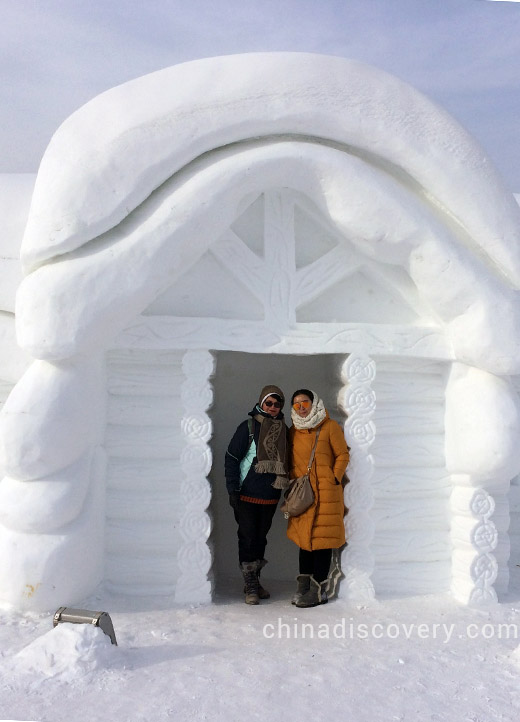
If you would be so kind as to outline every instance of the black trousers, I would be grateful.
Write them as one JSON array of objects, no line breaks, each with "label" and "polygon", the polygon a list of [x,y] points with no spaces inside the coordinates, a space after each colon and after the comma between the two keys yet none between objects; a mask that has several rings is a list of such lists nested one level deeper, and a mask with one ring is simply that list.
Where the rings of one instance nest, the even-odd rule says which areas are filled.
[{"label": "black trousers", "polygon": [[317,582],[323,582],[327,577],[329,572],[332,555],[332,549],[324,549],[309,551],[300,548],[299,555],[299,568],[300,574],[311,574]]},{"label": "black trousers", "polygon": [[246,562],[250,562],[263,559],[267,542],[267,535],[272,523],[272,520],[277,507],[277,504],[258,504],[244,501],[240,501],[237,510],[235,510],[235,518],[238,524],[238,528],[237,532],[238,538],[239,563]]}]

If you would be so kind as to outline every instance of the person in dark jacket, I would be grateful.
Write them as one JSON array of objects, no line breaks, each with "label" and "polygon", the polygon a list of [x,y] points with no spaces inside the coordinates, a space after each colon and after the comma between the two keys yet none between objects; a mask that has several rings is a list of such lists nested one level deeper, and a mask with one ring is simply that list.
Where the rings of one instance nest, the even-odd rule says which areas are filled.
[{"label": "person in dark jacket", "polygon": [[264,557],[268,534],[281,492],[288,484],[287,430],[282,412],[284,396],[280,388],[270,384],[262,389],[258,402],[249,414],[249,419],[242,422],[237,428],[229,444],[225,457],[225,468],[226,486],[237,524],[239,564],[244,578],[245,603],[258,604],[260,599],[269,598],[269,593],[260,585],[260,571],[267,562]]}]

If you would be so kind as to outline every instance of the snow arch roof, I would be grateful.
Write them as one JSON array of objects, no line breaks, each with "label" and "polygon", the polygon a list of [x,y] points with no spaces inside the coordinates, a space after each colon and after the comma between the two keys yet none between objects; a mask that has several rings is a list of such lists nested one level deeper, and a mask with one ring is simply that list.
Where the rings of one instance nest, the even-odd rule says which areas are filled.
[{"label": "snow arch roof", "polygon": [[[386,229],[383,215],[361,228],[369,252],[393,253],[414,274],[419,290],[433,300],[450,329],[458,357],[485,365],[489,349],[495,348],[489,366],[498,372],[508,372],[518,364],[520,335],[515,289],[520,287],[520,211],[512,195],[508,192],[483,151],[451,117],[409,86],[379,70],[342,58],[296,53],[263,53],[206,59],[175,66],[138,79],[100,95],[70,117],[53,137],[41,164],[22,248],[22,261],[29,274],[20,288],[18,309],[20,341],[38,358],[61,358],[101,344],[99,333],[94,330],[96,319],[110,307],[105,333],[116,333],[131,313],[139,312],[183,264],[187,235],[228,222],[246,186],[255,191],[268,176],[321,198],[323,210],[346,231],[369,214],[370,201],[386,208],[387,220],[400,208],[403,222]],[[128,278],[129,259],[140,253],[147,268],[146,289],[137,277]],[[347,207],[339,189],[361,187],[356,202]],[[501,318],[500,330],[495,321],[497,312]],[[99,296],[90,292],[99,285]]]}]

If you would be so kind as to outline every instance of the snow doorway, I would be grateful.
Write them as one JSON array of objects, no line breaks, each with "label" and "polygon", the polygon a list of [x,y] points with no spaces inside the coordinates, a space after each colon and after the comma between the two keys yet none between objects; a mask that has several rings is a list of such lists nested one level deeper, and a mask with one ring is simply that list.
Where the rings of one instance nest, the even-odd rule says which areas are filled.
[{"label": "snow doorway", "polygon": [[[230,439],[239,423],[245,419],[257,400],[261,388],[268,383],[279,385],[286,395],[285,418],[290,427],[290,396],[296,388],[305,387],[313,389],[323,398],[331,416],[343,425],[345,418],[337,406],[337,395],[342,383],[340,379],[340,369],[346,354],[308,355],[303,356],[247,353],[222,351],[216,353],[216,372],[213,380],[214,392],[213,406],[209,413],[213,422],[213,437],[211,442],[213,462],[210,478],[212,489],[211,509],[213,525],[210,541],[213,551],[213,573],[214,589],[215,593],[232,594],[240,592],[236,527],[226,492],[224,472],[224,454]],[[298,548],[285,537],[286,523],[281,514],[276,512],[268,539],[266,554],[269,564],[264,573],[265,577],[274,589],[294,579],[298,571]]]}]

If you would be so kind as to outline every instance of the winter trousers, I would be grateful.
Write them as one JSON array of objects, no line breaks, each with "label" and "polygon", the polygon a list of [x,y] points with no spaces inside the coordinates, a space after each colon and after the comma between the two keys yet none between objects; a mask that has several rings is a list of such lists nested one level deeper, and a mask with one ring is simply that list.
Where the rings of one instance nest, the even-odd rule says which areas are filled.
[{"label": "winter trousers", "polygon": [[332,549],[324,549],[309,551],[300,548],[299,553],[299,570],[300,574],[305,574],[312,575],[316,581],[320,583],[328,577],[332,554]]},{"label": "winter trousers", "polygon": [[235,518],[238,524],[238,528],[237,532],[238,538],[239,563],[246,562],[251,562],[263,559],[267,542],[267,535],[272,523],[272,520],[277,507],[277,504],[258,504],[244,501],[240,501],[237,510],[235,510]]}]

